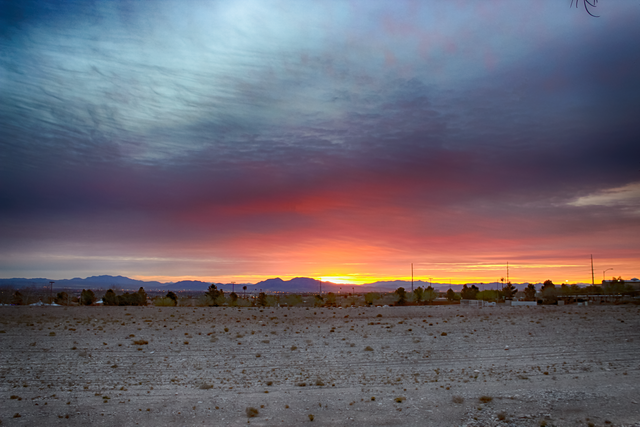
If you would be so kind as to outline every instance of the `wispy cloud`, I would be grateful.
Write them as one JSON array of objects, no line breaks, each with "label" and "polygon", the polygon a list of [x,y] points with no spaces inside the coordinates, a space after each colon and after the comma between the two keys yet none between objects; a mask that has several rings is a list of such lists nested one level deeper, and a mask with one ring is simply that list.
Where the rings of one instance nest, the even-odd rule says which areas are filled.
[{"label": "wispy cloud", "polygon": [[[629,236],[640,227],[628,213],[637,206],[638,190],[640,63],[635,59],[640,48],[639,7],[626,2],[608,3],[597,21],[560,3],[524,4],[509,2],[394,2],[295,2],[241,0],[184,4],[176,1],[153,3],[14,2],[0,18],[0,202],[1,251],[0,271],[30,271],[31,259],[55,269],[38,255],[43,249],[66,260],[67,271],[99,269],[101,265],[133,272],[137,262],[148,276],[237,275],[368,274],[390,276],[407,261],[421,259],[444,264],[466,258],[469,266],[509,257],[536,257],[535,265],[568,266],[567,253],[592,250],[594,230],[603,230],[597,245],[614,255],[634,247]],[[340,274],[325,271],[318,266],[335,266]],[[626,209],[604,209],[609,203]]]}]

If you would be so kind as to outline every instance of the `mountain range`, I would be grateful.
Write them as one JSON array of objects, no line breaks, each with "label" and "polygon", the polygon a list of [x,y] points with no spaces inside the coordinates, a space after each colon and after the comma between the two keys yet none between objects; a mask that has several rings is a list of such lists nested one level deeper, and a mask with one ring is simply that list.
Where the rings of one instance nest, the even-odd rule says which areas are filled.
[{"label": "mountain range", "polygon": [[[148,291],[205,291],[213,283],[194,280],[188,280],[164,283],[156,281],[143,281],[120,276],[102,275],[83,278],[79,278],[55,280],[44,278],[34,278],[30,279],[22,278],[0,279],[0,286],[11,286],[16,288],[29,287],[48,287],[52,280],[54,289],[107,289],[112,288],[126,291],[137,290],[141,287]],[[249,283],[233,284],[214,283],[218,288],[230,293],[234,289],[236,293],[247,292],[251,293],[263,291],[268,292],[339,292],[348,293],[354,289],[358,292],[388,292],[403,286],[407,291],[411,290],[411,282],[402,280],[390,281],[378,281],[370,284],[356,285],[337,284],[306,277],[297,277],[289,280],[284,280],[280,278],[272,278],[253,284]],[[451,288],[455,291],[459,291],[463,285],[453,285],[438,283],[431,283],[417,280],[412,283],[414,288],[420,287],[425,288],[430,285],[441,291]],[[503,284],[496,282],[491,283],[469,283],[468,286],[475,285],[481,290],[490,289],[500,289]],[[529,283],[513,284],[519,290],[523,290]],[[242,288],[246,285],[246,291]]]}]

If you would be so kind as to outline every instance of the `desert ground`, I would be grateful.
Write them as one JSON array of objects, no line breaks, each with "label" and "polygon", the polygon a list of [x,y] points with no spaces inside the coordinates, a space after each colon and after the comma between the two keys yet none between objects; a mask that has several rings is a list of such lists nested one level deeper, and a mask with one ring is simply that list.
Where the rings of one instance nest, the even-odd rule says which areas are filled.
[{"label": "desert ground", "polygon": [[0,418],[2,425],[48,426],[125,425],[158,426],[170,425],[271,426],[281,425],[424,426],[640,426],[640,307],[634,305],[602,306],[471,307],[443,306],[328,308],[63,307],[0,307]]}]

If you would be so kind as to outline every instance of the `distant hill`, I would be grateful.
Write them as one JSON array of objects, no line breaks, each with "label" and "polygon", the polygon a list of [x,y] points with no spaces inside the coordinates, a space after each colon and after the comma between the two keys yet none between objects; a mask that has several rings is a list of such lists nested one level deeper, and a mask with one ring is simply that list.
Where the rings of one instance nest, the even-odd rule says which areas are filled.
[{"label": "distant hill", "polygon": [[[381,281],[357,286],[345,284],[337,284],[306,277],[297,277],[286,281],[278,277],[269,279],[253,284],[248,283],[232,284],[215,283],[217,287],[228,293],[235,288],[235,292],[239,294],[243,291],[242,287],[247,285],[247,293],[253,293],[261,291],[270,292],[320,292],[338,292],[349,293],[354,286],[357,292],[391,292],[400,287],[404,287],[406,291],[411,291],[411,282],[402,280],[392,281]],[[147,290],[176,291],[206,291],[212,283],[194,280],[186,280],[173,283],[163,283],[155,281],[144,281],[132,279],[122,276],[101,275],[92,277],[55,280],[54,289],[64,288],[79,289],[85,288],[98,289],[107,289],[112,287],[124,290],[138,290],[141,286]],[[50,279],[44,278],[14,278],[10,279],[0,279],[0,286],[12,286],[17,288],[49,286]],[[438,291],[446,291],[449,287],[458,292],[462,289],[463,285],[453,285],[416,280],[413,284],[414,289],[418,287],[426,288],[430,285]],[[468,286],[475,285],[481,290],[502,288],[502,283],[494,282],[492,283],[469,283]],[[523,290],[529,283],[513,284],[519,290]],[[535,284],[539,288],[541,283]],[[578,284],[582,287],[587,284]]]},{"label": "distant hill", "polygon": [[203,291],[207,290],[211,284],[211,282],[206,282],[190,280],[180,281],[175,283],[162,285],[165,290],[184,290]]},{"label": "distant hill", "polygon": [[77,289],[90,288],[97,289],[102,288],[107,289],[112,287],[125,290],[137,290],[141,287],[150,288],[159,288],[167,286],[157,281],[144,281],[132,279],[122,276],[116,276],[102,275],[88,277],[84,279],[80,278],[66,279],[22,279],[18,278],[8,279],[0,279],[0,285],[17,287],[44,286],[49,286],[49,281],[54,280],[54,288],[64,288]]},{"label": "distant hill", "polygon": [[316,279],[304,277],[297,277],[287,281],[277,278],[269,279],[256,283],[255,288],[257,291],[258,289],[267,290],[273,292],[320,292],[321,288],[323,292],[328,291],[334,291],[334,287],[339,286],[329,282],[323,282]]}]

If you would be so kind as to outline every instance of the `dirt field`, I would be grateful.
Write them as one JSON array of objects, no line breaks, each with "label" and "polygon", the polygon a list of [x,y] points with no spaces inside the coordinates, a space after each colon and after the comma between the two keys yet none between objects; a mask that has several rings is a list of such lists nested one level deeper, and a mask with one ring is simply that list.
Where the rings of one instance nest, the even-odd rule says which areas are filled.
[{"label": "dirt field", "polygon": [[[253,425],[454,426],[586,426],[591,425],[640,426],[640,308],[636,306],[561,306],[469,308],[450,306],[326,309],[285,308],[31,307],[0,307],[0,418],[2,425]],[[257,409],[256,417],[247,417],[248,407]]]}]

